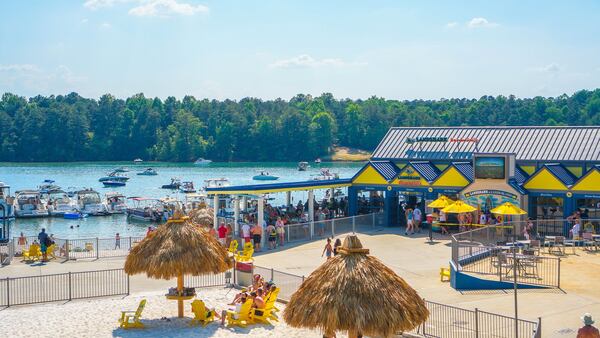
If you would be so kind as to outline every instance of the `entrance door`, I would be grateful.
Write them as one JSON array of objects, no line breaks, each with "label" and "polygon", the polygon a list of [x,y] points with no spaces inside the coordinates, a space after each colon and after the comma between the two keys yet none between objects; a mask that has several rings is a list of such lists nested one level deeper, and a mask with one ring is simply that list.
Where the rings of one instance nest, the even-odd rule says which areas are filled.
[{"label": "entrance door", "polygon": [[562,235],[564,227],[564,199],[560,197],[544,197],[541,196],[537,197],[532,197],[532,205],[533,211],[537,220],[537,232],[542,235]]},{"label": "entrance door", "polygon": [[422,224],[425,220],[425,200],[422,193],[418,192],[404,192],[400,191],[398,194],[398,225],[405,227],[406,225],[406,218],[405,209],[409,207],[412,209],[418,208],[420,210],[422,215],[421,220]]}]

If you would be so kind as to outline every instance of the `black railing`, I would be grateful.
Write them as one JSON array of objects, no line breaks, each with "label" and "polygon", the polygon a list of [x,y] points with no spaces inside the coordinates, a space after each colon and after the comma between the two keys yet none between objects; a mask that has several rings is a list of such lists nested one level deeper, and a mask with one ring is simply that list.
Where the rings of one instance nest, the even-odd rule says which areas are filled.
[{"label": "black railing", "polygon": [[104,270],[79,272],[72,272],[48,275],[7,278],[0,279],[0,306],[9,306],[61,301],[69,301],[75,299],[89,298],[129,294],[129,276],[121,269]]},{"label": "black railing", "polygon": [[280,288],[279,298],[288,302],[292,295],[300,286],[304,280],[304,276],[300,276],[268,268],[258,266],[254,265],[254,274],[260,274],[266,281],[271,281]]},{"label": "black railing", "polygon": [[429,301],[425,301],[427,307],[430,313],[428,319],[413,332],[426,337],[470,338],[489,337],[518,338],[534,338],[541,337],[541,318],[536,322],[518,319],[518,337],[515,337],[515,319],[510,317],[483,311],[477,309],[473,310],[465,309]]}]

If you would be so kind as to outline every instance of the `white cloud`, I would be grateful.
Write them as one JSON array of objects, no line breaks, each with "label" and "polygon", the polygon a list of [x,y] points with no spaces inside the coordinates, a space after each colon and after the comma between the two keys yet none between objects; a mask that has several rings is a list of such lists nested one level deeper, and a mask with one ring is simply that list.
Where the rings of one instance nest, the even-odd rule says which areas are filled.
[{"label": "white cloud", "polygon": [[446,28],[447,28],[451,29],[456,27],[458,26],[458,22],[450,22],[446,24]]},{"label": "white cloud", "polygon": [[341,59],[337,58],[332,58],[316,59],[311,56],[307,54],[303,54],[298,56],[287,59],[278,60],[271,64],[270,65],[271,68],[303,68],[330,67],[335,67],[356,66],[367,65],[363,62],[347,62]]},{"label": "white cloud", "polygon": [[562,70],[560,66],[556,63],[551,63],[547,65],[542,67],[537,68],[536,70],[540,72],[549,73],[557,73],[561,71]]},{"label": "white cloud", "polygon": [[39,68],[35,65],[31,64],[17,64],[1,65],[0,63],[0,71],[3,72],[38,72]]},{"label": "white cloud", "polygon": [[130,9],[128,14],[135,16],[146,16],[153,17],[158,16],[165,17],[173,15],[183,15],[190,16],[199,13],[206,13],[210,10],[208,7],[200,4],[194,5],[189,3],[177,2],[177,0],[146,0],[148,1],[143,1],[137,6]]},{"label": "white cloud", "polygon": [[467,25],[470,28],[491,28],[499,26],[499,24],[492,22],[488,21],[486,18],[480,17],[475,17],[468,22]]},{"label": "white cloud", "polygon": [[83,6],[92,10],[95,10],[106,7],[111,7],[119,0],[86,0],[83,5]]}]

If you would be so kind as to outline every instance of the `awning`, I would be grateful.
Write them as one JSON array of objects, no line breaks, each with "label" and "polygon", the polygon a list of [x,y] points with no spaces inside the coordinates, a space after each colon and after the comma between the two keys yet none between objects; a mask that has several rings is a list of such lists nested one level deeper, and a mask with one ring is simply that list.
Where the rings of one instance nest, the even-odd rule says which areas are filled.
[{"label": "awning", "polygon": [[330,180],[315,180],[296,182],[265,184],[249,185],[233,186],[210,188],[206,188],[206,192],[208,195],[223,194],[234,194],[238,195],[243,194],[254,194],[252,195],[292,191],[304,191],[322,189],[326,189],[347,187],[351,186],[351,179],[332,179]]}]

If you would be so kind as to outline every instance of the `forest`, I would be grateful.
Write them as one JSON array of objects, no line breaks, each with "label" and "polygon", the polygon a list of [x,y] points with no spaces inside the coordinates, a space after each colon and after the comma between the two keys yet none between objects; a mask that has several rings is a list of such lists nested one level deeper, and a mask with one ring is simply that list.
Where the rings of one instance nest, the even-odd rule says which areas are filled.
[{"label": "forest", "polygon": [[336,99],[332,94],[326,93],[316,97],[300,94],[290,99],[263,100],[256,98],[245,98],[238,101],[199,99],[187,95],[181,100],[171,96],[164,100],[146,97],[141,93],[122,100],[107,93],[98,99],[85,98],[75,93],[27,98],[9,93],[3,94],[0,103],[0,161],[12,162],[111,161],[131,160],[138,157],[147,160],[189,162],[201,157],[217,161],[289,161],[310,160],[328,155],[333,146],[344,146],[372,151],[391,126],[576,125],[600,125],[600,88],[592,91],[582,90],[573,94],[550,97],[518,98],[514,96],[484,96],[478,99],[392,100],[376,97],[365,99]]}]

